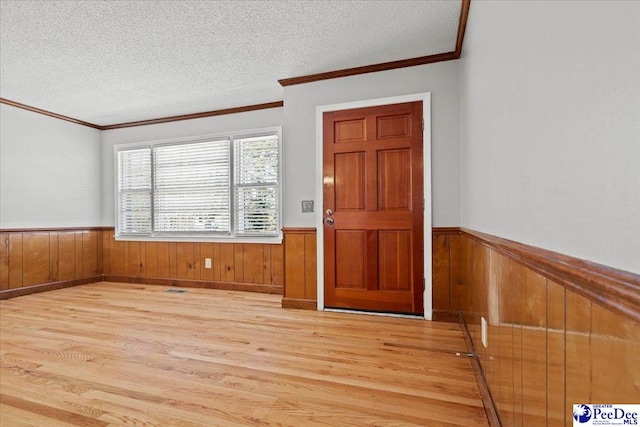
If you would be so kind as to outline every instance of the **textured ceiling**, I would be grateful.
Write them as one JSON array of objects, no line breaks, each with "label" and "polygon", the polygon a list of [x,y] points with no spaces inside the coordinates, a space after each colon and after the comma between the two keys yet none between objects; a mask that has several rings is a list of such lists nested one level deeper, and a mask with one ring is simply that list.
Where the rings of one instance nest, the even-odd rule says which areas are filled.
[{"label": "textured ceiling", "polygon": [[104,125],[277,101],[282,99],[282,89],[276,80],[292,77],[453,51],[455,47],[461,1],[98,1],[16,1],[0,0],[0,97],[100,125]]}]

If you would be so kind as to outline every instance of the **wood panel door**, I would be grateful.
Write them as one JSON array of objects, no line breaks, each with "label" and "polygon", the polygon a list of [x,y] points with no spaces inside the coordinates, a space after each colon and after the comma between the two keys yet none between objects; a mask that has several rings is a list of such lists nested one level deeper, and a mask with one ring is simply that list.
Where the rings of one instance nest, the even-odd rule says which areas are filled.
[{"label": "wood panel door", "polygon": [[423,313],[424,266],[423,223],[423,153],[422,102],[399,104],[323,113],[323,143],[324,285],[325,307],[408,313]]}]

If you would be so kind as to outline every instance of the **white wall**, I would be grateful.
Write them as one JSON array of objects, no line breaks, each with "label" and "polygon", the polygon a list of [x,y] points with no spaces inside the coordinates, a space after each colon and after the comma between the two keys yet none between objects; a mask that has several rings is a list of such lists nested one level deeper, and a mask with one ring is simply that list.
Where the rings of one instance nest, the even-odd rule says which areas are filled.
[{"label": "white wall", "polygon": [[0,228],[33,228],[101,226],[101,164],[100,131],[90,128],[20,109],[0,103]]},{"label": "white wall", "polygon": [[[301,200],[315,200],[316,184],[316,172],[315,145],[316,131],[315,114],[317,106],[427,92],[431,92],[432,108],[432,207],[434,226],[458,226],[460,222],[459,115],[458,60],[341,78],[285,87],[284,92],[284,181],[285,188],[284,225],[290,227],[315,227],[315,214],[301,213]],[[316,212],[323,202],[316,200]]]},{"label": "white wall", "polygon": [[[102,194],[103,198],[102,221],[104,226],[115,226],[114,187],[114,145],[127,143],[189,137],[263,128],[269,127],[282,126],[282,107],[262,110],[181,121],[103,131],[102,136]],[[283,144],[287,143],[283,136]]]},{"label": "white wall", "polygon": [[577,1],[493,2],[472,2],[462,57],[460,81],[461,102],[462,226],[634,272],[640,273],[640,2]]}]

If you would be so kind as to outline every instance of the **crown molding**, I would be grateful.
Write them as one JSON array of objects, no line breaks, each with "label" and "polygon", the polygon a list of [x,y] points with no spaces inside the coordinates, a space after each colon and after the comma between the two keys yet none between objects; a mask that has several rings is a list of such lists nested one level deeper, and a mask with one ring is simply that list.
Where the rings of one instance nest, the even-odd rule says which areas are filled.
[{"label": "crown molding", "polygon": [[465,34],[471,0],[462,0],[462,4],[457,36],[456,49],[455,51],[456,59],[460,58]]},{"label": "crown molding", "polygon": [[0,103],[62,120],[103,131],[108,130],[156,124],[201,118],[240,113],[266,109],[283,107],[284,101],[280,101],[217,110],[174,116],[146,120],[108,125],[99,125],[83,121],[24,104],[3,98],[0,98]]},{"label": "crown molding", "polygon": [[203,118],[224,115],[261,110],[266,109],[283,107],[284,103],[283,101],[277,101],[275,102],[265,103],[210,111],[197,113],[174,116],[139,121],[123,123],[101,126],[101,130],[109,130],[148,125]]},{"label": "crown molding", "polygon": [[95,129],[102,130],[101,126],[91,123],[83,121],[70,117],[59,114],[53,112],[28,105],[4,98],[0,98],[0,104],[4,104],[36,113],[77,124]]},{"label": "crown molding", "polygon": [[375,64],[314,74],[282,79],[278,80],[282,87],[300,84],[356,75],[389,70],[433,63],[459,59],[461,54],[471,0],[462,0],[458,29],[456,40],[456,47],[454,51],[407,59]]},{"label": "crown molding", "polygon": [[320,73],[277,80],[284,87],[294,85],[338,78],[395,69],[446,61],[457,59],[454,51],[450,52],[413,58],[388,62],[363,66]]}]

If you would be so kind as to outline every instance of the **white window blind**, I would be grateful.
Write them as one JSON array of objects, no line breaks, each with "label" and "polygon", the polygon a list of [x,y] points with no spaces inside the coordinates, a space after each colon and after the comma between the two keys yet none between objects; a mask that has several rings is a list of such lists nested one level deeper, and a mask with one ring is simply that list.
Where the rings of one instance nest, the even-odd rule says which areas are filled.
[{"label": "white window blind", "polygon": [[263,234],[277,235],[278,213],[278,205],[277,200],[278,194],[278,149],[279,145],[277,135],[269,135],[271,136],[235,139],[235,194],[236,216],[236,234],[242,235]]},{"label": "white window blind", "polygon": [[149,144],[143,148],[116,147],[118,208],[117,213],[118,235],[131,236],[143,236],[150,239],[208,237],[231,238],[280,237],[280,150],[279,131],[270,131],[259,136],[224,137],[167,143]]},{"label": "white window blind", "polygon": [[150,234],[152,225],[151,216],[151,205],[152,201],[151,190],[151,148],[146,148],[118,152],[118,178],[119,228],[119,232],[125,234]]},{"label": "white window blind", "polygon": [[213,232],[230,233],[230,140],[219,140],[196,143],[154,147],[154,232]]}]

